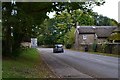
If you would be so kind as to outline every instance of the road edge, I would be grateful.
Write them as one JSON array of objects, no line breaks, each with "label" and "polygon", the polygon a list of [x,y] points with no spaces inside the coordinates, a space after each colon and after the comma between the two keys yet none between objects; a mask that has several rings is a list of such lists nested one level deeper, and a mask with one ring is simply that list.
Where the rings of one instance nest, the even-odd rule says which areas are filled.
[{"label": "road edge", "polygon": [[[38,52],[40,56],[43,56],[41,58],[43,61],[45,63],[50,70],[56,76],[56,78],[62,78],[55,73],[54,70],[47,64],[47,62],[45,61],[44,56],[42,55],[39,50],[37,49]],[[40,54],[41,54],[41,55]]]}]

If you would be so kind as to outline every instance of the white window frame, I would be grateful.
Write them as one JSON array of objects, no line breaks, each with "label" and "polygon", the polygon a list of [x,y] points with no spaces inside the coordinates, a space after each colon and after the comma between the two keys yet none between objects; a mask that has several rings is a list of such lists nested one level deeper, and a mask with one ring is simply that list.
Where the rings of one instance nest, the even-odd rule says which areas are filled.
[{"label": "white window frame", "polygon": [[86,40],[87,39],[87,35],[83,35],[83,40]]}]

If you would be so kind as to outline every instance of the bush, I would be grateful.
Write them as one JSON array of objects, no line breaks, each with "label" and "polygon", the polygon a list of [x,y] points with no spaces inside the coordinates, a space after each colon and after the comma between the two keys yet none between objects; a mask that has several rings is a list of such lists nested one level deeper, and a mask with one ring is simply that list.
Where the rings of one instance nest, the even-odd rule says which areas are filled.
[{"label": "bush", "polygon": [[72,46],[72,44],[67,44],[64,46],[68,49],[70,49]]},{"label": "bush", "polygon": [[64,38],[65,47],[68,49],[72,48],[73,44],[74,46],[75,40],[75,36],[74,31],[75,33],[75,28],[70,28],[72,29],[68,32],[66,34]]}]

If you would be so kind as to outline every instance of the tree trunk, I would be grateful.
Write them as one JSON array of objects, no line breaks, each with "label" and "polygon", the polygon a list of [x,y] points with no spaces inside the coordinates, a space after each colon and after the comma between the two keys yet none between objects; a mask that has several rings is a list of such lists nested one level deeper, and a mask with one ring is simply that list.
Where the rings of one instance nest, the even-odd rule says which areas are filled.
[{"label": "tree trunk", "polygon": [[7,25],[6,30],[4,33],[3,40],[2,39],[3,42],[3,46],[2,44],[3,51],[2,49],[3,53],[1,54],[6,55],[10,55],[12,52],[12,42],[11,31],[10,26],[9,28]]}]

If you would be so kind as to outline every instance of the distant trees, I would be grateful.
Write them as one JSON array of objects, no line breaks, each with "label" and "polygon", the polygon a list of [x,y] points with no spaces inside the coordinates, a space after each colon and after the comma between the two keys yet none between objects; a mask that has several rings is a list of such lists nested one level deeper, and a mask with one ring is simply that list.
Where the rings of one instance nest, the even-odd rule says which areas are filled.
[{"label": "distant trees", "polygon": [[[46,28],[44,32],[42,33],[41,34],[38,38],[38,43],[39,41],[40,45],[45,44],[52,45],[56,43],[61,43],[65,45],[66,46],[73,46],[74,42],[74,38],[73,40],[74,37],[73,37],[75,29],[74,28],[76,27],[76,23],[77,21],[79,25],[82,26],[94,26],[92,25],[101,26],[115,26],[117,25],[117,21],[116,21],[113,19],[111,19],[107,17],[101,16],[103,15],[98,15],[97,13],[93,12],[84,12],[83,10],[77,9],[78,10],[74,10],[70,13],[69,14],[68,10],[65,10],[59,14],[54,15],[54,18],[50,19],[46,19],[42,25],[40,25],[45,27],[43,28]],[[44,37],[44,41],[43,39]]]},{"label": "distant trees", "polygon": [[84,12],[84,11],[78,9],[78,10],[73,11],[73,13],[71,15],[73,20],[73,24],[74,23],[78,22],[80,26],[81,25],[94,25],[94,20],[93,16],[91,16],[88,12]]},{"label": "distant trees", "polygon": [[[41,39],[43,38],[43,36],[39,36],[38,39],[39,43],[40,43],[42,44],[44,43],[45,44],[51,44],[60,43],[64,44],[65,42],[67,45],[68,41],[67,44],[65,38],[64,40],[65,35],[69,35],[70,38],[69,32],[71,32],[71,27],[72,29],[76,27],[75,25],[77,21],[78,22],[79,22],[80,25],[94,25],[94,20],[89,14],[85,13],[81,10],[74,10],[74,11],[70,13],[69,14],[67,10],[64,11],[60,13],[62,14],[56,14],[54,18],[43,21],[45,22],[40,26],[44,26],[46,28],[45,31],[40,35],[44,35],[44,39],[45,40]],[[73,29],[71,34],[73,35],[72,32],[73,34]],[[42,42],[44,42],[42,43],[40,42],[42,41],[41,40],[43,40]],[[74,42],[70,43],[73,44],[73,43]]]},{"label": "distant trees", "polygon": [[116,20],[108,18],[108,17],[102,15],[98,15],[98,13],[94,12],[89,12],[89,14],[93,17],[94,21],[94,25],[99,26],[117,26],[117,24],[118,24]]}]

